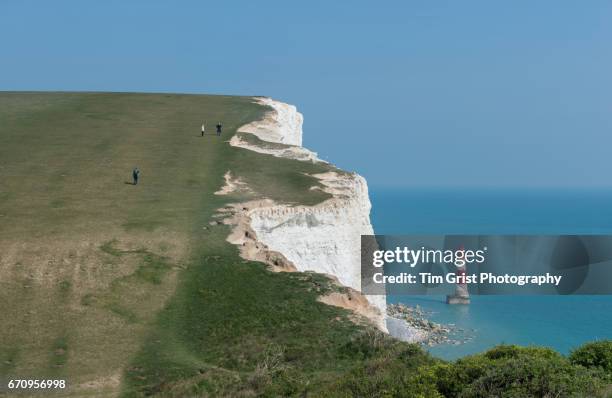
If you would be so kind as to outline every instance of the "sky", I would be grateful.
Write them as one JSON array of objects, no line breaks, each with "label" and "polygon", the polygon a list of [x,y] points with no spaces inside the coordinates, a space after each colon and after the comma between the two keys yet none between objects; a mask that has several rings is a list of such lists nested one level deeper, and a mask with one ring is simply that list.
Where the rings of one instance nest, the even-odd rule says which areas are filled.
[{"label": "sky", "polygon": [[325,159],[366,176],[371,187],[407,189],[444,188],[612,189],[612,1],[549,1],[319,1],[297,2],[286,1],[78,0],[0,0],[0,90],[127,91],[265,95],[296,105],[304,115],[304,144]]}]

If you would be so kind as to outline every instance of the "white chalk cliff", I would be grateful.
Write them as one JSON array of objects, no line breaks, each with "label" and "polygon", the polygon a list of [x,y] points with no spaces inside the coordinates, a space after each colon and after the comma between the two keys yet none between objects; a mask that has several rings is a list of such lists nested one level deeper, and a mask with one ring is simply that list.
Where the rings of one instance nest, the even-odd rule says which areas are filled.
[{"label": "white chalk cliff", "polygon": [[[360,291],[360,256],[361,236],[374,234],[369,217],[371,206],[368,195],[367,183],[363,177],[355,173],[345,173],[329,172],[316,175],[332,198],[314,206],[294,206],[279,204],[254,208],[249,210],[250,226],[259,241],[272,250],[280,253],[295,266],[298,271],[312,271],[333,276],[343,285]],[[231,145],[275,156],[291,158],[304,161],[320,162],[315,153],[301,147],[303,117],[294,106],[262,97],[255,101],[272,109],[261,119],[241,127],[237,132],[254,134],[262,141],[282,145],[270,146],[249,144],[237,134],[230,141]],[[378,325],[385,330],[384,315],[386,311],[386,296],[366,296],[367,300],[380,312]]]},{"label": "white chalk cliff", "polygon": [[241,127],[239,131],[253,134],[264,141],[289,145],[302,146],[302,135],[303,115],[297,111],[296,107],[292,105],[276,101],[266,97],[260,97],[256,101],[262,105],[273,107],[273,112],[267,112],[262,119],[254,121],[246,125]]},{"label": "white chalk cliff", "polygon": [[302,147],[302,130],[303,118],[302,114],[298,112],[295,106],[276,101],[266,97],[259,97],[256,101],[262,105],[271,107],[273,110],[266,113],[262,119],[254,121],[239,128],[238,132],[253,134],[265,143],[282,144],[274,146],[266,145],[255,145],[244,140],[238,135],[234,135],[229,142],[233,146],[240,147],[260,153],[269,154],[276,156],[306,161],[316,162],[321,161],[318,157],[316,153]]},{"label": "white chalk cliff", "polygon": [[[294,206],[276,203],[248,209],[247,217],[251,229],[256,235],[256,240],[271,250],[282,254],[299,271],[312,271],[333,276],[343,285],[360,291],[360,266],[361,236],[374,234],[369,216],[371,207],[366,180],[356,173],[330,171],[326,173],[314,175],[332,197],[314,206]],[[231,145],[275,156],[314,162],[320,162],[315,153],[301,147],[303,117],[294,106],[275,101],[269,98],[257,98],[256,101],[271,108],[261,120],[252,122],[240,128],[237,132],[254,134],[262,141],[283,145],[251,145],[238,134],[229,141]],[[387,331],[386,306],[386,297],[381,295],[365,295],[376,315],[370,316],[381,329]],[[391,323],[391,329],[397,328]]]},{"label": "white chalk cliff", "polygon": [[[361,235],[373,235],[373,230],[369,219],[370,207],[367,186],[364,178],[356,174],[347,174],[343,175],[333,172],[315,175],[326,187],[326,191],[333,194],[332,198],[314,206],[298,206],[278,205],[271,207],[254,208],[249,214],[251,221],[251,227],[257,235],[257,239],[273,250],[281,253],[300,271],[312,271],[334,276],[343,285],[360,291],[360,257]],[[386,306],[385,296],[366,296],[367,300],[384,314]]]}]

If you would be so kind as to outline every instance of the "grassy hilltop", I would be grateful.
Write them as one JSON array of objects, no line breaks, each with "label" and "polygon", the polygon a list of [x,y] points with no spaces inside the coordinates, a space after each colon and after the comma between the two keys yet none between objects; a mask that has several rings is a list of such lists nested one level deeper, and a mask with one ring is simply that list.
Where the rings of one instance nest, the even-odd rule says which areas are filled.
[{"label": "grassy hilltop", "polygon": [[[271,273],[263,264],[241,260],[235,247],[224,241],[230,230],[224,225],[209,225],[218,207],[262,196],[286,203],[316,204],[327,198],[325,193],[309,188],[319,183],[307,175],[325,171],[330,167],[268,156],[233,147],[226,142],[239,126],[260,117],[267,110],[246,97],[155,94],[93,93],[0,93],[0,378],[66,378],[70,388],[56,394],[63,396],[276,396],[309,394],[315,396],[457,396],[463,387],[483,380],[486,370],[513,360],[537,366],[542,357],[556,366],[539,375],[570,375],[559,382],[565,388],[599,388],[605,377],[552,352],[506,348],[491,357],[470,358],[470,375],[462,375],[460,366],[432,359],[417,346],[400,343],[351,321],[349,312],[319,303],[316,297],[331,288],[324,277],[312,274]],[[254,194],[213,195],[224,183],[223,174],[229,170],[248,184]],[[141,168],[140,185],[130,185],[132,167]],[[216,137],[212,131],[219,120],[225,125],[222,138]],[[200,137],[200,124],[207,122],[208,135]]]}]

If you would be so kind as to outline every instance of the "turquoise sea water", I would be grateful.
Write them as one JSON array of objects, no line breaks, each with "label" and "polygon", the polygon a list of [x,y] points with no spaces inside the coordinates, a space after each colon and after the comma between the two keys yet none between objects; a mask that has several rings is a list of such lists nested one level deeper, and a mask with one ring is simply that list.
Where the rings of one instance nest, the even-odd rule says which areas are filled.
[{"label": "turquoise sea water", "polygon": [[[553,191],[543,192],[495,191],[397,191],[371,188],[370,194],[372,205],[372,223],[377,234],[612,234],[612,191],[585,191],[575,192]],[[454,324],[467,331],[467,335],[474,338],[461,345],[439,345],[429,349],[433,354],[448,359],[480,352],[500,343],[549,346],[565,354],[584,342],[612,337],[612,296],[473,296],[470,306],[450,306],[445,304],[445,297],[431,296],[389,296],[388,303],[403,302],[410,305],[418,305],[431,314],[429,318],[438,323]]]}]

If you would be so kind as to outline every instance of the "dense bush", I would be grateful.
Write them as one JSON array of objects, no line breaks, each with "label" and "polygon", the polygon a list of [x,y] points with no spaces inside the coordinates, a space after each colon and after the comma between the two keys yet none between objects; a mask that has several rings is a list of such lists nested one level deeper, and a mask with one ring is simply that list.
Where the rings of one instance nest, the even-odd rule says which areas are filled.
[{"label": "dense bush", "polygon": [[350,371],[342,375],[330,384],[324,386],[312,395],[328,397],[391,397],[414,398],[444,398],[437,390],[435,382],[435,374],[432,367],[441,361],[434,359],[418,345],[401,343],[379,332],[371,331],[357,336],[343,348],[347,355],[358,356],[362,361]]},{"label": "dense bush", "polygon": [[456,396],[464,398],[511,397],[521,398],[528,397],[596,397],[603,387],[602,382],[594,375],[586,369],[573,366],[564,358],[547,359],[540,357],[521,356],[521,357],[503,360],[496,363],[481,376],[470,383]]},{"label": "dense bush", "polygon": [[573,364],[581,365],[588,368],[596,367],[601,369],[606,372],[608,377],[612,378],[612,340],[602,340],[585,344],[572,352],[569,358]]},{"label": "dense bush", "polygon": [[501,345],[479,354],[469,356],[450,362],[434,358],[419,345],[401,343],[373,329],[355,336],[340,349],[339,359],[350,360],[354,365],[349,370],[339,368],[335,373],[319,372],[316,368],[307,373],[286,356],[285,350],[278,346],[271,346],[262,352],[254,372],[232,372],[216,368],[204,369],[194,379],[175,385],[165,393],[170,397],[177,397],[205,391],[213,396],[303,396],[316,397],[479,398],[583,398],[612,397],[612,378],[610,372],[610,356],[612,345],[610,341],[591,342],[577,349],[568,358],[549,348]]},{"label": "dense bush", "polygon": [[[367,341],[361,339],[354,342],[355,348],[360,347],[362,353],[368,353],[364,362],[342,377],[330,387],[326,385],[327,396],[433,398],[483,398],[494,397],[513,398],[546,397],[601,397],[605,396],[602,392],[609,387],[604,372],[599,369],[590,369],[572,361],[551,349],[538,347],[523,347],[508,345],[501,345],[483,353],[462,358],[454,362],[446,362],[433,358],[417,345],[410,345],[402,349],[389,351],[381,350],[367,351],[364,346],[368,345]],[[590,348],[597,353],[596,358],[602,357],[603,348],[598,345],[596,350],[588,345],[582,348]]]},{"label": "dense bush", "polygon": [[501,345],[481,354],[466,357],[445,366],[437,367],[437,388],[446,397],[473,398],[498,397],[581,397],[585,396],[596,397],[604,387],[600,373],[574,365],[567,359],[558,353],[548,348],[511,346]]}]

